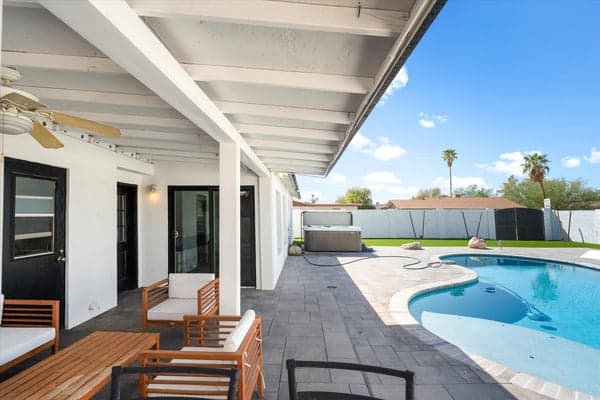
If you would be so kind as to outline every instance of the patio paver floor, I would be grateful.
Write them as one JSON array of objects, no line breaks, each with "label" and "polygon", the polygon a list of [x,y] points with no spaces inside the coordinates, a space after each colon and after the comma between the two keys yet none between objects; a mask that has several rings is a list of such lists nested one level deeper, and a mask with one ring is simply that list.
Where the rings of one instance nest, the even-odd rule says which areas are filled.
[{"label": "patio paver floor", "polygon": [[[265,375],[266,386],[265,399],[288,400],[287,375],[283,362],[288,358],[357,362],[415,371],[417,378],[417,400],[521,399],[540,400],[546,397],[514,385],[501,378],[493,378],[482,370],[449,357],[438,350],[435,345],[444,342],[417,326],[405,326],[394,324],[387,305],[391,296],[400,289],[430,281],[443,280],[453,276],[451,269],[404,271],[399,260],[374,257],[370,260],[341,267],[321,267],[309,265],[302,257],[290,257],[285,264],[276,291],[242,290],[242,304],[244,309],[253,308],[263,319]],[[402,386],[397,381],[353,372],[299,372],[298,379],[300,388],[328,388],[366,394],[369,387],[374,395],[392,399],[400,399]],[[140,290],[123,293],[119,298],[119,306],[73,329],[62,332],[61,343],[63,347],[96,330],[140,331]],[[161,347],[169,350],[181,347],[181,329],[173,328],[152,329],[161,333]],[[428,261],[433,255],[447,252],[463,252],[463,249],[431,249],[423,252],[409,253]],[[2,380],[37,361],[38,357],[0,375]],[[408,254],[400,249],[377,248],[377,255]],[[126,395],[135,395],[136,381],[132,379],[124,386]],[[561,258],[578,257],[577,249],[562,249]],[[329,263],[337,261],[333,256],[320,255],[315,258]],[[526,249],[519,249],[518,254],[536,256],[539,249],[529,254]],[[94,399],[108,399],[107,388]]]}]

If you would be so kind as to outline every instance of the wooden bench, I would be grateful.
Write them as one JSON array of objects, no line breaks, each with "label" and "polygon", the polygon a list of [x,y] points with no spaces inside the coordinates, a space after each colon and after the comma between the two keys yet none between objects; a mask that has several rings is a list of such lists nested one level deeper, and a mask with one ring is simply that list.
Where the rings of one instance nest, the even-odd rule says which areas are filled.
[{"label": "wooden bench", "polygon": [[[4,371],[35,355],[49,348],[53,354],[57,352],[59,347],[59,301],[55,300],[4,299],[1,324],[0,325],[0,340],[5,343],[0,343],[1,351],[11,353],[17,350],[17,354],[13,354],[8,357],[8,361],[0,366],[0,372]],[[17,348],[22,348],[24,352],[20,356]],[[15,348],[4,348],[4,346],[10,346]]]},{"label": "wooden bench", "polygon": [[107,332],[94,332],[54,355],[43,360],[0,384],[0,399],[20,400],[39,399],[49,400],[84,399],[89,399],[110,381],[112,366],[119,365],[126,366],[136,361],[137,354],[145,350],[159,348],[159,333]]},{"label": "wooden bench", "polygon": [[[184,314],[215,315],[219,313],[219,279],[214,279],[214,274],[168,274],[169,278],[162,280],[144,288],[142,292],[142,328],[145,333],[150,325],[182,325]],[[176,284],[182,286],[182,282],[188,288],[175,288]],[[196,285],[190,289],[189,285]],[[209,275],[213,278],[206,279]]]},{"label": "wooden bench", "polygon": [[[240,317],[234,316],[195,316],[185,315],[185,347],[178,351],[161,350],[157,351],[147,351],[140,353],[140,365],[145,366],[167,365],[176,366],[183,366],[193,364],[208,368],[237,368],[240,372],[237,400],[252,400],[255,388],[259,397],[263,398],[264,384],[261,321],[260,317],[255,317],[249,324],[247,332],[240,340],[236,350],[228,349],[226,340],[229,336],[239,325]],[[228,382],[224,380],[208,379],[169,380],[166,376],[143,377],[140,381],[140,397],[145,398],[151,396],[188,396],[208,398],[220,398],[227,395]]]}]

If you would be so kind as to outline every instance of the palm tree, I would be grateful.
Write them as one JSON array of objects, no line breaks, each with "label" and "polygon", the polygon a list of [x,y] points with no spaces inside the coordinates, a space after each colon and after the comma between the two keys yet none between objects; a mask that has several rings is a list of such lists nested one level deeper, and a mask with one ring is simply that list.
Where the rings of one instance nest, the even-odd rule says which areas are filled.
[{"label": "palm tree", "polygon": [[532,153],[532,154],[524,156],[524,163],[520,165],[523,169],[523,173],[529,176],[530,181],[539,183],[541,188],[542,194],[542,198],[545,199],[546,197],[545,190],[543,182],[545,177],[549,172],[549,168],[548,163],[550,162],[547,157],[547,154]]},{"label": "palm tree", "polygon": [[451,170],[453,163],[458,157],[456,150],[452,149],[447,149],[442,151],[442,159],[446,162],[449,169],[449,179],[450,191],[450,195],[451,199],[453,197],[452,184],[452,172]]}]

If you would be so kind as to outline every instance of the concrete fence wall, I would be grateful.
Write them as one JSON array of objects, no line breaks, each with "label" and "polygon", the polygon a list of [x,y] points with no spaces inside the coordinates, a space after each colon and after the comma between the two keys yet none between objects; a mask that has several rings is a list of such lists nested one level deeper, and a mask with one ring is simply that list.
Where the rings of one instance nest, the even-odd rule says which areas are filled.
[{"label": "concrete fence wall", "polygon": [[550,221],[550,226],[546,228],[546,240],[567,240],[580,242],[600,244],[600,210],[577,210],[571,211],[545,210],[545,218],[546,224]]},{"label": "concrete fence wall", "polygon": [[[486,239],[496,239],[494,210],[487,209],[481,210],[403,210],[391,209],[389,210],[351,210],[353,217],[353,225],[362,227],[362,238],[466,238],[476,235],[479,224],[479,236]],[[303,210],[294,209],[293,218],[294,237],[301,237],[301,214]],[[316,224],[315,218],[311,217],[311,222]]]}]

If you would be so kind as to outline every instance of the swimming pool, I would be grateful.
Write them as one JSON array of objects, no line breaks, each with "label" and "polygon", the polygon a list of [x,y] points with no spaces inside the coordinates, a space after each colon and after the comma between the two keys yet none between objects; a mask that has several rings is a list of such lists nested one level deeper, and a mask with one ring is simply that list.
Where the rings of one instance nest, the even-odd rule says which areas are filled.
[{"label": "swimming pool", "polygon": [[480,355],[532,375],[595,395],[600,395],[600,272],[580,266],[543,260],[515,257],[467,255],[454,255],[441,258],[472,269],[480,276],[477,282],[463,286],[431,292],[417,297],[410,302],[409,309],[414,318],[432,332],[463,349]]}]

